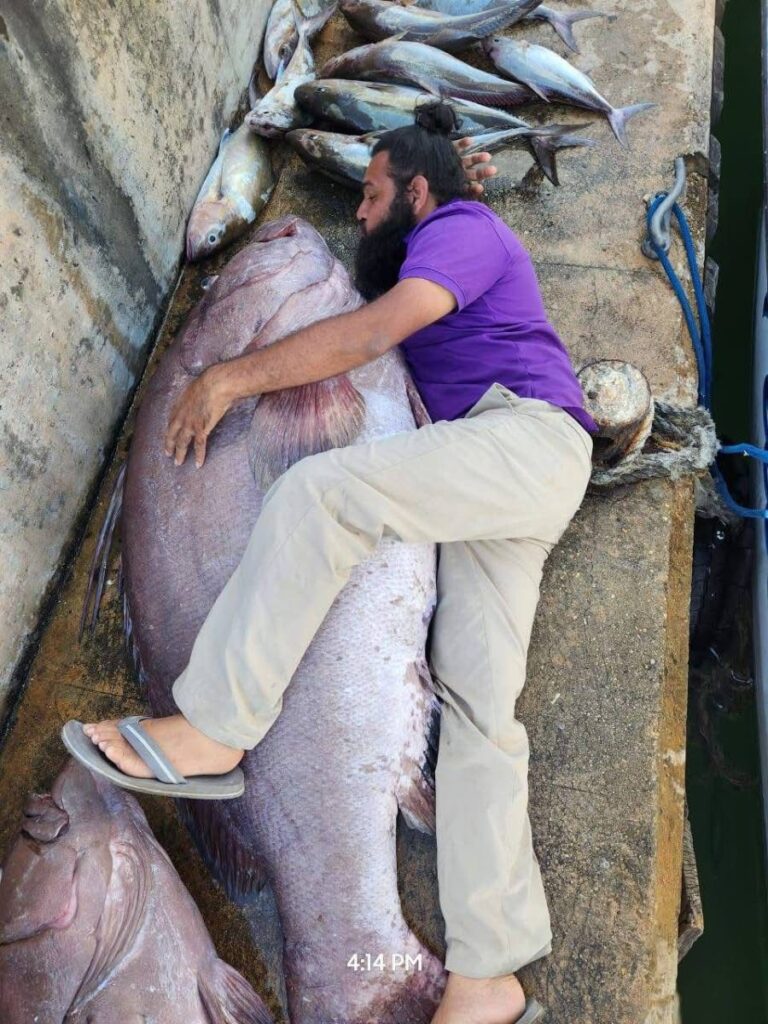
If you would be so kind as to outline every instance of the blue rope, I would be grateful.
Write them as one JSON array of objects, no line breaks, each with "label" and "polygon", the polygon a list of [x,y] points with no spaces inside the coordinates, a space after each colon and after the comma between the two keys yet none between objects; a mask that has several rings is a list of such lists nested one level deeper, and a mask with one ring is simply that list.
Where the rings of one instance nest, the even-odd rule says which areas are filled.
[{"label": "blue rope", "polygon": [[[667,255],[650,234],[651,218],[661,203],[666,198],[666,194],[659,194],[650,205],[647,214],[649,232],[648,239],[666,273],[681,306],[691,339],[696,360],[698,373],[698,400],[709,412],[711,403],[712,367],[712,349],[711,328],[705,300],[702,281],[699,272],[693,240],[685,215],[677,202],[672,207],[684,245],[697,308],[698,323],[687,294]],[[768,376],[763,385],[763,416],[766,447],[762,449],[747,443],[721,446],[719,451],[725,454],[741,454],[758,459],[762,463],[765,492],[768,496]],[[726,506],[740,517],[766,519],[766,543],[768,546],[768,506],[763,509],[754,509],[743,506],[735,501],[718,466],[715,462],[710,469],[719,492]]]}]

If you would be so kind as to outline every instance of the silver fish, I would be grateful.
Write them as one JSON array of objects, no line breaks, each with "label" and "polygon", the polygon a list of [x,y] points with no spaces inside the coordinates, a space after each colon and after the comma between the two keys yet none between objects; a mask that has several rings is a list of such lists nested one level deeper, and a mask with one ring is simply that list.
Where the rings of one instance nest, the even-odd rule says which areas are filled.
[{"label": "silver fish", "polygon": [[[346,79],[317,79],[296,89],[296,100],[317,118],[332,122],[337,128],[359,134],[392,129],[412,124],[417,106],[435,101],[435,95],[418,88],[375,82],[358,82]],[[489,128],[514,127],[526,127],[525,121],[506,111],[454,97],[446,97],[461,122],[453,137],[457,138],[478,133]]]},{"label": "silver fish", "polygon": [[532,150],[543,173],[555,185],[560,185],[555,157],[558,151],[567,148],[590,147],[596,145],[595,141],[572,134],[565,125],[551,125],[544,128],[534,128],[529,126],[488,131],[472,137],[470,144],[462,150],[462,155],[466,156],[486,151],[492,153],[523,146]]},{"label": "silver fish", "polygon": [[[296,93],[297,101],[316,117],[332,122],[341,129],[361,135],[413,124],[415,110],[422,103],[434,101],[434,96],[409,87],[334,79],[322,79],[300,86]],[[459,128],[452,134],[455,139],[470,136],[479,136],[490,129],[523,129],[518,139],[530,146],[545,174],[554,184],[558,183],[555,155],[560,148],[592,144],[591,140],[581,139],[569,132],[566,126],[555,125],[536,127],[507,112],[451,97],[448,101],[459,119]],[[296,149],[308,148],[312,143],[308,135],[295,139]],[[358,161],[354,161],[354,182],[362,180],[357,173]],[[319,148],[321,143],[315,142],[315,148]]]},{"label": "silver fish", "polygon": [[329,60],[320,71],[318,77],[390,82],[416,86],[436,95],[464,98],[486,105],[497,107],[516,106],[534,100],[534,94],[524,86],[515,84],[471,66],[440,50],[422,43],[393,39],[361,46]]},{"label": "silver fish", "polygon": [[625,147],[629,147],[625,129],[626,123],[632,116],[655,107],[656,103],[642,103],[616,109],[598,91],[591,79],[553,51],[545,47],[500,36],[494,36],[485,40],[483,46],[486,53],[499,71],[506,76],[526,85],[545,101],[560,101],[602,113],[606,116],[617,139]]},{"label": "silver fish", "polygon": [[[433,782],[428,767],[439,709],[424,660],[427,626],[435,601],[435,546],[402,544],[386,536],[375,554],[353,572],[290,681],[281,712],[268,733],[245,758],[246,794],[237,801],[187,801],[182,811],[209,862],[232,893],[272,882],[284,938],[283,961],[291,1024],[403,1024],[428,1024],[446,981],[442,963],[413,934],[402,915],[397,888],[395,824],[398,806],[414,828],[433,828]],[[253,240],[227,263],[163,356],[147,386],[138,414],[127,464],[121,516],[122,552],[130,638],[153,712],[164,715],[174,708],[170,687],[185,666],[201,624],[244,551],[270,481],[295,460],[324,446],[355,443],[413,428],[419,404],[397,349],[344,376],[240,402],[212,433],[204,467],[174,466],[162,450],[169,413],[182,390],[207,366],[275,340],[311,322],[357,308],[361,299],[315,229],[295,216],[260,226]],[[356,972],[347,965],[351,956],[367,951],[421,958],[421,970]]]},{"label": "silver fish", "polygon": [[573,30],[573,25],[578,22],[589,19],[598,18],[604,18],[610,21],[614,21],[617,15],[599,11],[580,10],[574,11],[559,11],[547,5],[541,4],[532,12],[525,17],[525,21],[546,21],[569,48],[576,53],[580,52]]},{"label": "silver fish", "polygon": [[456,52],[491,34],[502,30],[536,7],[542,0],[527,0],[518,7],[503,3],[483,11],[451,16],[439,12],[404,6],[394,0],[340,0],[341,11],[353,29],[368,40],[379,41],[396,35],[405,40],[425,43],[450,52]]},{"label": "silver fish", "polygon": [[371,158],[371,151],[378,136],[374,133],[362,136],[355,136],[307,128],[292,131],[286,134],[285,139],[307,164],[339,183],[348,186],[360,186]]},{"label": "silver fish", "polygon": [[294,6],[293,10],[298,28],[298,41],[294,52],[287,65],[280,73],[275,85],[253,108],[245,117],[245,123],[258,134],[268,137],[278,137],[292,129],[308,125],[311,121],[295,102],[295,91],[299,85],[312,81],[316,74],[310,39],[329,18],[332,11],[327,10],[312,18],[303,18]]},{"label": "silver fish", "polygon": [[29,797],[20,833],[4,860],[0,885],[0,1020],[5,1024],[41,1024],[156,1021],[165,1024],[269,1024],[274,1019],[242,976],[218,957],[199,912],[168,858],[155,839],[135,798],[71,761],[55,781],[50,795]]},{"label": "silver fish", "polygon": [[[263,46],[263,60],[266,73],[274,82],[291,59],[298,43],[299,33],[293,7],[296,3],[303,18],[311,20],[313,25],[310,31],[309,42],[336,10],[336,0],[275,0],[266,25]],[[324,12],[327,16],[322,21],[317,17]]]},{"label": "silver fish", "polygon": [[186,245],[187,257],[191,262],[209,256],[227,245],[253,222],[270,197],[274,185],[274,181],[269,154],[264,142],[243,123],[234,133],[227,132],[220,145],[219,152],[204,181],[196,200],[187,226]]},{"label": "silver fish", "polygon": [[[524,13],[510,24],[519,22],[544,21],[549,24],[567,46],[575,52],[579,50],[573,31],[573,24],[588,19],[601,17],[613,22],[618,15],[597,11],[580,10],[576,11],[560,11],[540,2],[531,13]],[[499,0],[414,0],[414,5],[422,9],[455,16],[473,13],[478,14],[496,6]]]}]

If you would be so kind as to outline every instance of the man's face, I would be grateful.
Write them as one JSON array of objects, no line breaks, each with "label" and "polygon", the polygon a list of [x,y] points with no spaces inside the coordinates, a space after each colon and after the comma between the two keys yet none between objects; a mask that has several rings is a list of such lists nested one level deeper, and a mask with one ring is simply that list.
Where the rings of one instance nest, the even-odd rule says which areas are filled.
[{"label": "man's face", "polygon": [[399,271],[406,254],[404,238],[417,222],[406,189],[399,193],[395,182],[388,172],[388,154],[384,152],[374,156],[368,167],[363,184],[363,199],[356,214],[361,233],[355,259],[355,283],[362,295],[369,300],[381,295],[397,283]]}]

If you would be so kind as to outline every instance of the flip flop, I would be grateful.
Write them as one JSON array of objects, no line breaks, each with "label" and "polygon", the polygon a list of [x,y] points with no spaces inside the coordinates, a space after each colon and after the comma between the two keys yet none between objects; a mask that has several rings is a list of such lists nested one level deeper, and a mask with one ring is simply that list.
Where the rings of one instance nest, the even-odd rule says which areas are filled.
[{"label": "flip flop", "polygon": [[238,766],[228,773],[220,775],[200,775],[187,778],[176,771],[159,746],[149,735],[140,723],[148,716],[132,716],[118,721],[118,730],[154,774],[156,778],[148,779],[136,778],[122,772],[106,757],[84,732],[82,722],[70,720],[62,728],[61,737],[70,754],[92,772],[107,779],[119,787],[139,793],[194,799],[232,799],[242,795],[245,789],[243,772]]},{"label": "flip flop", "polygon": [[535,999],[531,998],[526,1000],[525,1008],[523,1014],[516,1022],[516,1024],[533,1024],[537,1021],[542,1020],[546,1013],[545,1008]]}]

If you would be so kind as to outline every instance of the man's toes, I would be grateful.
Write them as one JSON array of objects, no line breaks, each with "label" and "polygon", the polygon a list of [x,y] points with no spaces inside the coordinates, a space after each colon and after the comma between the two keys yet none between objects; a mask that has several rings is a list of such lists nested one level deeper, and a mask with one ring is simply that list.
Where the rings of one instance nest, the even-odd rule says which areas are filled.
[{"label": "man's toes", "polygon": [[143,761],[122,738],[108,739],[100,741],[97,745],[106,758],[110,761],[121,771],[135,777],[151,777],[151,773]]}]

